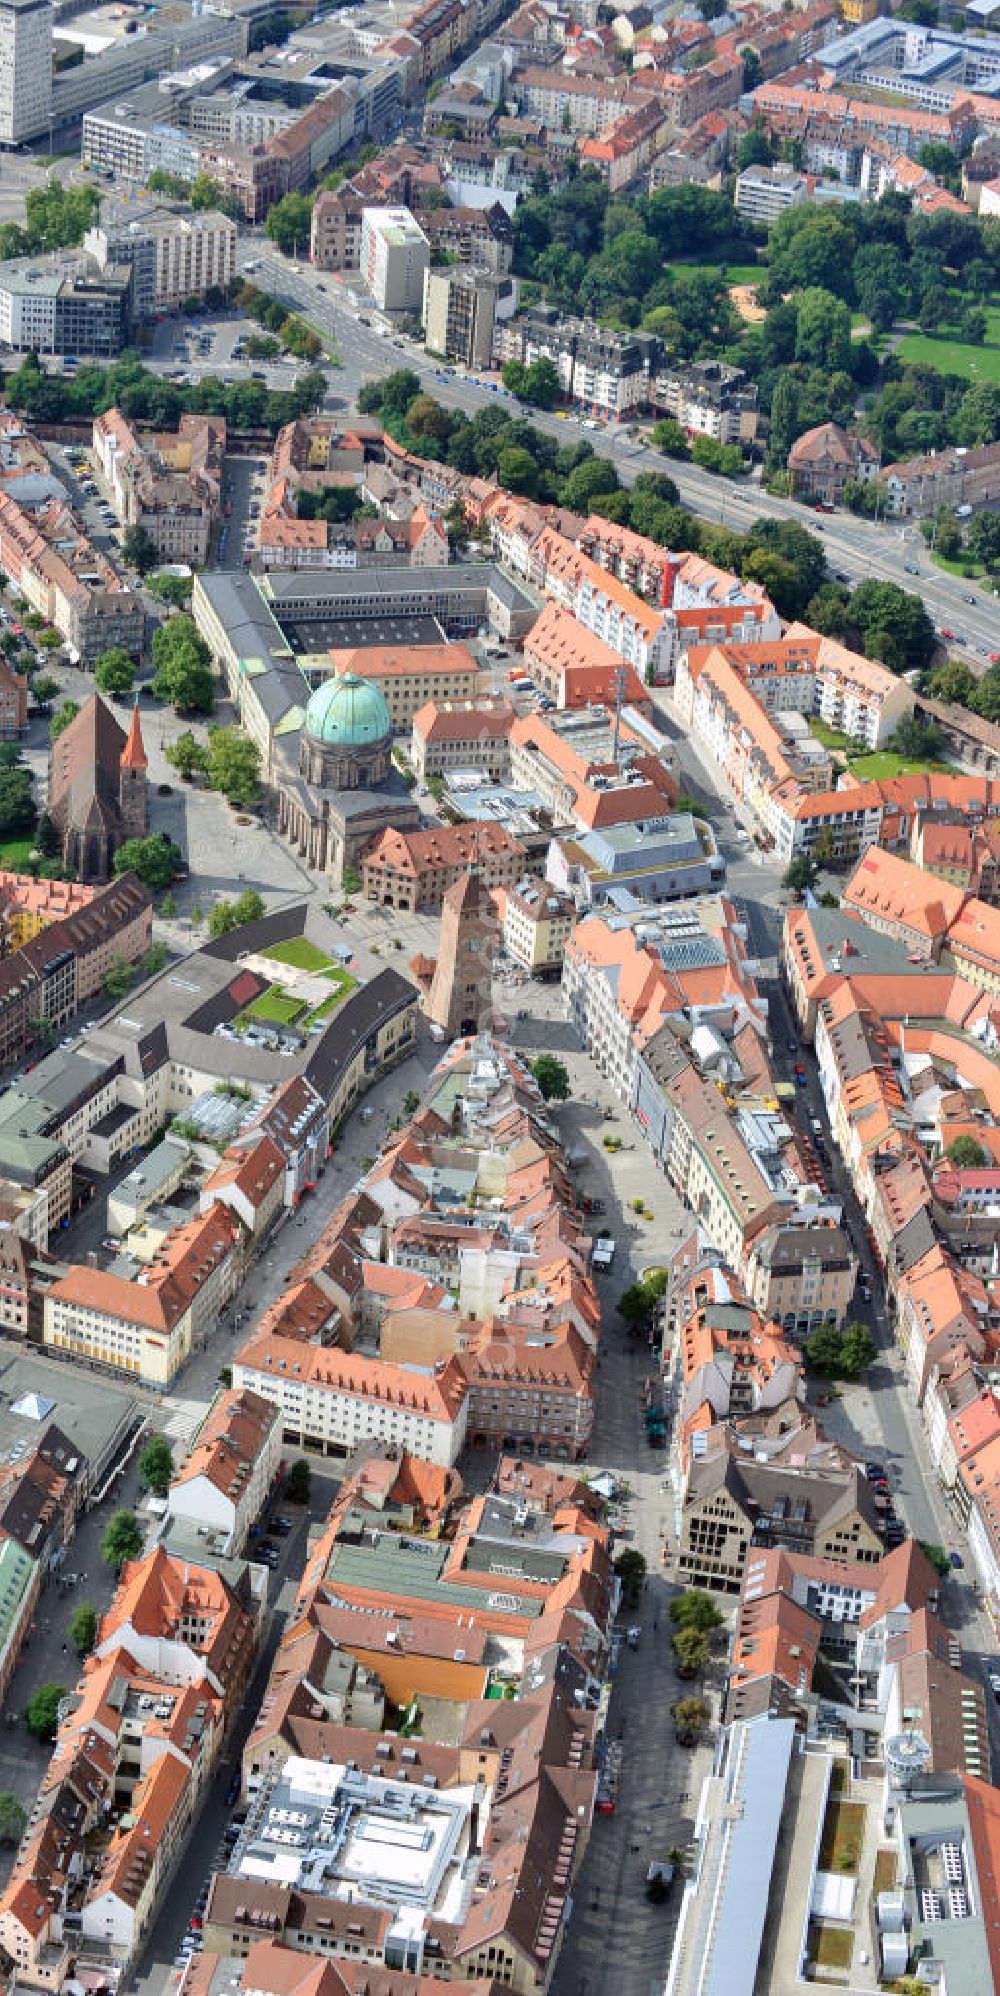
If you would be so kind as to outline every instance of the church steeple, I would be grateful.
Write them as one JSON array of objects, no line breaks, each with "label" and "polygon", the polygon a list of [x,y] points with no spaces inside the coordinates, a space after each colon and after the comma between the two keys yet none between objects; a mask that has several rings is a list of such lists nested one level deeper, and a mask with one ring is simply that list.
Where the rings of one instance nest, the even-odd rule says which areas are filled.
[{"label": "church steeple", "polygon": [[119,778],[119,802],[124,833],[127,838],[142,836],[148,829],[147,779],[148,761],[142,738],[138,704],[134,706],[129,733],[120,757]]},{"label": "church steeple", "polygon": [[140,768],[145,770],[149,767],[142,737],[138,701],[133,706],[133,713],[128,737],[121,758],[121,768]]}]

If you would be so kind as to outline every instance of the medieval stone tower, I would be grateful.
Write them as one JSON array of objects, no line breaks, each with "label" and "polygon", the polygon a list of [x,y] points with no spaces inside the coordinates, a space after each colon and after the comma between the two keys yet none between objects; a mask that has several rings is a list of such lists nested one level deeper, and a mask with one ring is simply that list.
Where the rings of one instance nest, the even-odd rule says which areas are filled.
[{"label": "medieval stone tower", "polygon": [[437,957],[425,1008],[428,1019],[442,1028],[449,1039],[469,1035],[488,1028],[492,1021],[492,966],[498,938],[498,926],[492,899],[476,866],[447,890],[443,900]]}]

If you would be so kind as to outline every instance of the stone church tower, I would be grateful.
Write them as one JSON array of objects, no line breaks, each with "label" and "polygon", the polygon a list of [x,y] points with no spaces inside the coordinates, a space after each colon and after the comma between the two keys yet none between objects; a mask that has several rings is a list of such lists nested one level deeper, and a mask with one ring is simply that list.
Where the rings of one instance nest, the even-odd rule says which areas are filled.
[{"label": "stone church tower", "polygon": [[120,810],[123,831],[126,838],[140,837],[146,834],[148,827],[147,773],[148,763],[142,737],[138,704],[135,703],[129,732],[120,760],[119,789]]},{"label": "stone church tower", "polygon": [[492,969],[498,938],[498,924],[492,899],[477,868],[473,867],[447,890],[443,900],[437,956],[425,1006],[426,1017],[443,1029],[447,1038],[463,1037],[489,1028],[492,1021]]}]

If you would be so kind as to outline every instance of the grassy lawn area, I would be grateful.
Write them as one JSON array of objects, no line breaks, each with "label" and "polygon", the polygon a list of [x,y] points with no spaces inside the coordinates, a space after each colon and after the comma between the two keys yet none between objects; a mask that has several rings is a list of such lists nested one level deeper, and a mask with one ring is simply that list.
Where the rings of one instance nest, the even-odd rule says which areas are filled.
[{"label": "grassy lawn area", "polygon": [[832,728],[821,719],[814,716],[809,719],[809,730],[821,744],[833,752],[845,752],[849,744],[849,738],[841,732]]},{"label": "grassy lawn area", "polygon": [[828,1804],[819,1854],[819,1870],[857,1874],[863,1843],[866,1810],[863,1804],[830,1798]]},{"label": "grassy lawn area", "polygon": [[331,971],[332,965],[330,957],[304,937],[293,937],[284,942],[273,945],[263,952],[264,956],[304,971],[318,973]]},{"label": "grassy lawn area", "polygon": [[[1000,343],[980,346],[956,340],[935,338],[919,333],[907,333],[900,342],[898,352],[902,361],[929,365],[944,374],[953,374],[971,382],[1000,383]],[[993,339],[1000,341],[1000,314],[988,312],[988,342]]]},{"label": "grassy lawn area", "polygon": [[810,1955],[819,1967],[838,1969],[850,1967],[853,1949],[853,1932],[849,1929],[833,1927],[823,1922],[815,1922],[811,1928]]},{"label": "grassy lawn area", "polygon": [[759,264],[742,264],[725,262],[721,268],[728,284],[759,284],[766,279],[766,266]]},{"label": "grassy lawn area", "polygon": [[35,848],[35,841],[33,835],[22,837],[12,837],[0,841],[0,868],[13,871],[22,871],[30,854]]},{"label": "grassy lawn area", "polygon": [[883,1848],[877,1851],[874,1872],[874,1892],[876,1896],[882,1891],[888,1891],[894,1888],[898,1868],[896,1855],[893,1850]]},{"label": "grassy lawn area", "polygon": [[970,557],[955,559],[947,558],[935,551],[931,557],[934,564],[946,573],[967,579],[976,579],[987,574],[987,570],[984,564],[976,561]]},{"label": "grassy lawn area", "polygon": [[348,971],[338,966],[330,966],[321,973],[325,980],[342,988],[338,995],[343,995],[343,990],[353,988],[355,980]]},{"label": "grassy lawn area", "polygon": [[930,771],[949,772],[955,767],[949,763],[918,758],[913,759],[894,754],[890,751],[882,751],[859,757],[851,761],[850,767],[859,780],[879,780],[901,775]]},{"label": "grassy lawn area", "polygon": [[257,1020],[284,1025],[293,1025],[306,1009],[305,1001],[275,989],[271,989],[258,996],[247,1009],[247,1016]]}]

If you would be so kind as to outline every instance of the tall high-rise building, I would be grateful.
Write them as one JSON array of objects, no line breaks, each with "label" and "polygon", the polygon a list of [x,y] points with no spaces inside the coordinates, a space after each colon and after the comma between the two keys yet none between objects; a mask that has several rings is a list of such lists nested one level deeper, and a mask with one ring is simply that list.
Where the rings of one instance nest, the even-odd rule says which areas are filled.
[{"label": "tall high-rise building", "polygon": [[0,0],[0,147],[12,147],[46,132],[52,109],[53,35],[53,8],[50,0]]}]

